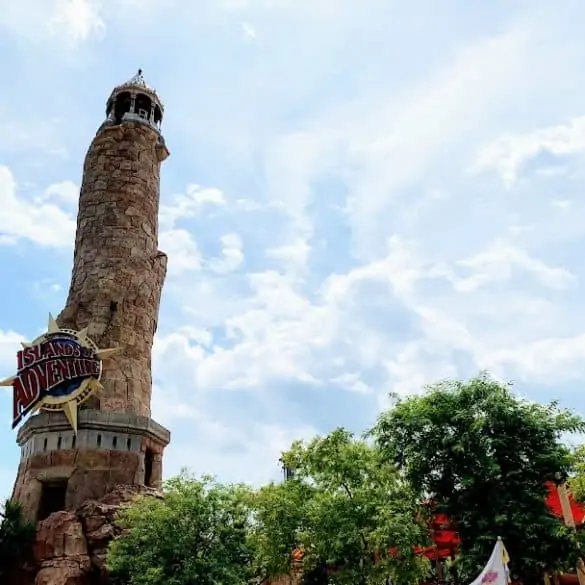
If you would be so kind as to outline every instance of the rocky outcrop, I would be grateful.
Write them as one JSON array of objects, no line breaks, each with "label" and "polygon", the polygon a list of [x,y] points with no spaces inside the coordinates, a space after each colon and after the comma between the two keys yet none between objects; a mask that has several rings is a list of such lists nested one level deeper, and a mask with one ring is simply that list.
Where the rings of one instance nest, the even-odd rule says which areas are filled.
[{"label": "rocky outcrop", "polygon": [[107,585],[109,582],[105,565],[108,544],[120,531],[115,522],[116,513],[138,494],[161,498],[162,494],[158,491],[140,486],[117,486],[114,490],[98,501],[87,501],[76,510],[56,512],[38,524],[34,552],[35,566],[34,571],[22,569],[11,585]]},{"label": "rocky outcrop", "polygon": [[36,576],[35,585],[84,585],[84,579],[91,567],[88,545],[83,529],[82,523],[75,512],[62,511],[54,514],[38,525],[35,547],[35,559],[40,568]]}]

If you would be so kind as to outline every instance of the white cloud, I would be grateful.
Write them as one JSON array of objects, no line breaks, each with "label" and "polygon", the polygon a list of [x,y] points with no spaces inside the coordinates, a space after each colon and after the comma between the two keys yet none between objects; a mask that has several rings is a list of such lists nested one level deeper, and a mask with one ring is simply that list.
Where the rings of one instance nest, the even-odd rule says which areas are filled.
[{"label": "white cloud", "polygon": [[174,227],[177,221],[195,217],[204,211],[215,206],[221,207],[227,204],[223,194],[220,190],[212,188],[205,188],[195,184],[187,185],[186,195],[175,195],[171,204],[161,204],[159,219],[162,229],[169,229]]},{"label": "white cloud", "polygon": [[14,154],[25,154],[30,158],[29,163],[32,167],[37,163],[39,153],[63,160],[67,158],[68,153],[63,139],[64,131],[62,120],[55,118],[48,118],[33,111],[27,119],[15,121],[10,114],[10,108],[0,102],[0,152]]},{"label": "white cloud", "polygon": [[52,300],[57,294],[60,298],[64,292],[64,288],[62,284],[53,281],[49,279],[45,279],[41,281],[35,282],[33,286],[34,290],[40,298],[49,298]]},{"label": "white cloud", "polygon": [[[27,340],[20,334],[13,331],[4,331],[0,330],[0,379],[4,379],[14,374],[16,370],[16,354],[20,347],[20,343]],[[4,390],[11,390],[5,387]]]},{"label": "white cloud", "polygon": [[218,274],[225,274],[237,270],[244,263],[243,244],[241,237],[235,233],[231,233],[221,236],[220,241],[222,245],[221,257],[212,259],[207,263],[208,267],[214,272]]},{"label": "white cloud", "polygon": [[572,204],[572,200],[555,200],[552,204],[560,209],[565,210],[570,208]]},{"label": "white cloud", "polygon": [[323,137],[313,133],[291,133],[278,138],[271,146],[266,159],[267,177],[266,175],[268,193],[273,203],[282,206],[292,219],[295,237],[304,238],[310,235],[312,231],[311,223],[307,215],[307,207],[311,201],[312,193],[310,183],[317,169],[321,169],[326,155],[323,151]]},{"label": "white cloud", "polygon": [[260,210],[264,208],[263,204],[257,201],[249,199],[238,199],[234,202],[235,206],[238,210],[250,212],[251,211],[256,211]]},{"label": "white cloud", "polygon": [[201,266],[201,255],[197,244],[190,232],[184,229],[171,229],[160,232],[159,239],[159,248],[169,256],[168,267],[169,275],[176,276],[192,270],[199,270]]},{"label": "white cloud", "polygon": [[[215,346],[205,351],[199,346],[192,348],[187,340],[174,336],[173,356],[181,353],[191,363],[192,377],[196,388],[209,391],[214,389],[243,387],[247,388],[262,387],[271,379],[299,380],[311,383],[316,381],[310,370],[311,356],[312,351],[329,343],[335,327],[334,318],[326,309],[311,305],[295,288],[294,284],[284,276],[273,272],[250,275],[249,282],[253,293],[242,312],[237,305],[231,316],[226,318],[224,324],[228,338],[233,340],[233,348]],[[168,341],[162,339],[163,347],[168,347]]]},{"label": "white cloud", "polygon": [[102,33],[105,28],[105,24],[100,15],[99,7],[99,3],[89,0],[58,0],[55,4],[54,12],[48,23],[51,33],[59,35],[62,31],[75,42],[80,41],[84,41],[93,36]]},{"label": "white cloud", "polygon": [[0,207],[2,211],[2,223],[0,227],[0,243],[9,244],[14,244],[23,238],[39,245],[55,247],[70,247],[74,241],[75,227],[75,221],[70,213],[66,212],[56,205],[48,202],[40,203],[28,200],[17,193],[17,184],[10,169],[5,166],[0,166]]},{"label": "white cloud", "polygon": [[[426,384],[443,379],[456,377],[457,373],[456,368],[442,355],[438,355],[435,349],[431,347],[429,351],[425,351],[425,343],[419,342],[411,342],[399,351],[395,357],[384,363],[389,375],[388,390],[402,396],[423,391]],[[379,395],[381,409],[389,406],[385,395]]]},{"label": "white cloud", "polygon": [[204,269],[216,274],[225,275],[238,269],[244,263],[243,244],[242,239],[238,234],[232,233],[223,235],[219,239],[221,246],[221,256],[204,260],[198,245],[190,231],[180,228],[163,230],[159,236],[159,248],[169,256],[168,269],[169,275],[176,277],[193,270],[198,271]]},{"label": "white cloud", "polygon": [[[191,365],[191,375],[196,388],[203,390],[226,388],[264,388],[273,380],[297,381],[312,385],[328,384],[355,392],[367,392],[369,385],[360,378],[356,371],[349,373],[344,371],[347,360],[365,367],[379,362],[384,352],[384,333],[373,331],[355,315],[361,308],[354,298],[354,293],[360,283],[375,281],[385,282],[393,287],[396,295],[408,297],[416,281],[428,277],[423,267],[412,264],[413,258],[397,237],[389,242],[389,254],[384,259],[327,279],[319,296],[312,302],[301,291],[301,283],[294,277],[270,271],[248,275],[251,293],[244,306],[238,305],[222,320],[231,348],[215,346],[204,351],[200,346],[191,347],[185,338],[173,336],[175,346],[171,353],[176,357],[180,352]],[[216,326],[220,324],[214,320],[207,322],[202,321],[201,326]],[[191,303],[200,304],[190,289]]]},{"label": "white cloud", "polygon": [[[387,374],[385,382],[376,384],[375,390],[383,406],[387,390],[405,393],[418,390],[432,380],[458,375],[452,360],[453,351],[465,351],[478,368],[491,367],[497,375],[506,364],[522,363],[522,349],[533,333],[529,332],[519,345],[511,335],[504,346],[500,336],[494,337],[482,330],[498,313],[505,322],[524,313],[533,321],[536,315],[544,327],[550,324],[546,315],[551,307],[545,302],[529,297],[514,297],[512,291],[505,297],[499,297],[500,304],[471,298],[468,306],[459,299],[459,294],[476,295],[512,277],[515,268],[533,274],[541,284],[561,290],[574,281],[572,275],[564,269],[550,267],[509,243],[499,241],[482,253],[451,265],[434,263],[424,258],[412,243],[395,236],[389,239],[387,256],[342,273],[329,276],[311,300],[302,293],[302,280],[270,271],[249,275],[251,296],[218,319],[200,320],[201,324],[212,327],[224,326],[230,346],[192,346],[184,336],[173,336],[175,347],[170,351],[177,360],[190,364],[180,379],[191,378],[199,391],[218,389],[269,389],[275,380],[281,380],[368,394],[372,385],[363,377],[368,368],[382,366]],[[375,328],[362,317],[376,311],[370,298],[361,294],[364,283],[387,284],[387,303],[400,298],[403,310],[417,316],[417,326],[409,341],[401,345],[393,340],[392,326]],[[442,298],[420,296],[421,285],[428,280],[441,281],[454,288],[452,302],[441,308]],[[455,276],[462,266],[471,271],[473,275],[460,278]],[[201,305],[195,296],[191,302]]]},{"label": "white cloud", "polygon": [[347,372],[330,380],[331,384],[338,386],[359,394],[369,394],[373,389],[363,382],[361,372]]},{"label": "white cloud", "polygon": [[17,3],[6,0],[0,0],[0,25],[31,41],[36,41],[52,36],[73,43],[85,41],[94,36],[99,35],[104,31],[105,25],[101,12],[102,0],[23,0]]},{"label": "white cloud", "polygon": [[297,238],[293,243],[266,250],[266,255],[268,258],[272,258],[280,260],[291,267],[301,266],[305,266],[307,262],[311,248],[305,240],[301,238]]},{"label": "white cloud", "polygon": [[572,378],[581,380],[585,374],[583,364],[585,357],[585,332],[571,337],[538,339],[519,347],[504,347],[500,349],[494,349],[486,359],[486,367],[493,367],[501,371],[507,367],[517,375],[534,379],[538,379],[542,382],[553,382],[560,383]]},{"label": "white cloud", "polygon": [[387,242],[388,253],[384,258],[366,263],[342,275],[333,275],[326,280],[325,287],[325,298],[330,301],[345,296],[353,285],[364,280],[381,279],[391,284],[396,295],[402,297],[411,292],[415,283],[422,278],[430,278],[446,275],[445,269],[439,265],[431,265],[420,259],[412,248],[412,244],[403,240],[400,236],[394,235]]},{"label": "white cloud", "polygon": [[256,31],[252,25],[246,22],[241,23],[242,32],[243,34],[246,39],[251,40],[255,39],[257,35]]},{"label": "white cloud", "polygon": [[[21,347],[21,342],[28,341],[21,335],[13,331],[0,330],[0,380],[4,380],[15,375],[17,368],[16,354]],[[16,465],[13,466],[7,465],[10,449],[6,448],[3,452],[4,458],[0,467],[0,502],[10,494],[16,471]],[[0,389],[0,406],[5,413],[4,417],[6,421],[5,428],[7,431],[11,428],[8,423],[12,406],[12,395],[13,391],[11,386],[2,386]],[[18,463],[19,451],[14,442],[13,452],[16,457],[14,463]],[[7,446],[7,440],[3,443]],[[8,471],[12,466],[12,472]],[[13,438],[7,433],[8,437]]]},{"label": "white cloud", "polygon": [[36,198],[37,203],[42,203],[52,199],[70,206],[77,206],[77,201],[78,203],[80,189],[78,185],[69,180],[65,180],[58,183],[55,183],[46,188],[43,194]]},{"label": "white cloud", "polygon": [[550,267],[540,260],[532,257],[526,251],[503,239],[497,239],[484,251],[480,252],[469,258],[458,261],[459,265],[469,269],[471,275],[455,282],[456,290],[468,292],[482,286],[491,285],[496,282],[510,279],[515,268],[519,269],[534,276],[542,285],[555,289],[565,289],[575,281],[575,277],[567,269],[560,267]]},{"label": "white cloud", "polygon": [[194,183],[187,186],[186,195],[175,195],[172,199],[170,204],[161,204],[159,219],[161,230],[159,237],[159,246],[169,257],[168,271],[171,276],[177,276],[193,270],[199,270],[204,266],[217,273],[227,273],[237,269],[243,262],[243,244],[240,236],[236,234],[226,234],[220,237],[221,248],[221,257],[203,261],[202,254],[196,241],[188,229],[175,227],[177,224],[200,216],[204,213],[210,214],[214,208],[221,208],[227,204],[223,194],[220,190],[212,188],[204,188]]},{"label": "white cloud", "polygon": [[345,173],[335,165],[344,164],[349,169],[347,183],[350,190],[347,211],[358,256],[365,260],[377,256],[387,236],[384,220],[394,198],[427,171],[438,160],[443,160],[446,149],[466,143],[469,128],[473,127],[476,134],[480,132],[488,110],[520,86],[531,84],[525,72],[533,39],[525,28],[514,28],[499,36],[479,41],[463,48],[450,63],[394,95],[383,86],[375,85],[359,99],[345,103],[314,122],[310,132],[291,134],[277,143],[268,162],[273,191],[285,205],[301,230],[308,231],[306,208],[311,199],[311,182],[321,173],[327,174],[334,168],[342,177]]},{"label": "white cloud", "polygon": [[[194,473],[211,472],[228,481],[244,481],[253,485],[259,485],[270,480],[280,479],[282,472],[278,462],[281,453],[289,447],[293,440],[313,437],[317,430],[309,425],[287,426],[271,423],[265,423],[249,419],[244,424],[237,426],[223,422],[220,417],[214,417],[186,403],[171,403],[166,399],[166,415],[162,409],[155,409],[155,415],[162,415],[161,420],[171,421],[175,424],[188,424],[192,431],[189,441],[171,444],[165,455],[165,474],[175,474],[185,466]],[[195,449],[191,447],[193,442],[206,447]]]},{"label": "white cloud", "polygon": [[500,176],[505,185],[509,188],[515,183],[519,171],[524,163],[541,152],[546,151],[557,156],[568,155],[585,152],[585,117],[575,117],[567,123],[546,127],[528,133],[506,135],[483,147],[477,154],[472,170],[477,172],[494,169]]}]

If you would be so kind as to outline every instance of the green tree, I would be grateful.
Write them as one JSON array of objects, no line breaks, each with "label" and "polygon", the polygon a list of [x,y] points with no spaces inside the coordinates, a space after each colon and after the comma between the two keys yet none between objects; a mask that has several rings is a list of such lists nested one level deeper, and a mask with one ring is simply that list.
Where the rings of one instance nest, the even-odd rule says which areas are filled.
[{"label": "green tree", "polygon": [[[380,584],[388,578],[401,583],[416,583],[426,574],[428,567],[425,561],[413,555],[413,546],[425,543],[426,531],[416,520],[418,508],[408,485],[400,479],[393,467],[382,463],[378,449],[362,440],[356,440],[347,430],[339,429],[327,436],[315,438],[310,443],[295,442],[283,456],[283,462],[294,471],[294,477],[280,484],[271,484],[260,489],[254,497],[255,522],[251,536],[256,554],[256,567],[259,574],[268,577],[290,572],[291,552],[296,548],[303,551],[305,582],[323,582],[329,572],[331,581],[339,585]],[[398,554],[388,554],[389,547],[396,547]]]},{"label": "green tree", "polygon": [[21,568],[19,565],[31,559],[32,547],[36,530],[34,525],[26,521],[22,513],[21,507],[19,503],[9,500],[6,501],[0,514],[1,519],[0,528],[0,578],[8,578],[9,571]]},{"label": "green tree", "polygon": [[382,414],[372,432],[387,461],[397,466],[420,496],[430,499],[456,523],[462,542],[458,564],[461,577],[468,580],[474,578],[487,560],[498,535],[502,536],[510,554],[512,575],[527,583],[540,577],[544,569],[562,569],[573,565],[577,554],[575,536],[561,521],[550,514],[545,503],[547,481],[559,482],[565,480],[571,468],[571,452],[561,439],[564,434],[582,431],[585,427],[583,420],[571,412],[559,409],[557,403],[541,405],[526,401],[513,394],[509,385],[499,383],[484,374],[467,382],[447,381],[429,387],[424,395],[398,399],[390,410]]},{"label": "green tree", "polygon": [[585,445],[580,445],[573,451],[573,463],[571,476],[568,482],[570,490],[575,499],[581,502],[585,502]]},{"label": "green tree", "polygon": [[111,574],[117,581],[126,585],[217,585],[241,585],[248,582],[251,576],[251,553],[248,543],[248,535],[250,516],[248,505],[249,491],[245,486],[221,485],[208,476],[197,480],[184,474],[165,483],[165,498],[140,497],[120,513],[118,521],[123,533],[110,544],[107,563]]}]

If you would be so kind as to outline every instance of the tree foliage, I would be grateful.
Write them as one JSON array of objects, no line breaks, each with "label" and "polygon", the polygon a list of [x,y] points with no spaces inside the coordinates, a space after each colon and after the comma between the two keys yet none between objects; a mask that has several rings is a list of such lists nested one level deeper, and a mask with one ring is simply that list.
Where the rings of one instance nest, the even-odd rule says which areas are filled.
[{"label": "tree foliage", "polygon": [[118,521],[124,532],[110,544],[108,558],[108,567],[113,577],[126,585],[217,585],[241,585],[248,582],[251,576],[251,553],[247,539],[249,528],[249,490],[242,486],[221,485],[208,477],[197,479],[182,475],[165,483],[165,498],[140,497],[120,513]]},{"label": "tree foliage", "polygon": [[585,445],[580,445],[573,451],[573,464],[571,477],[568,482],[570,490],[575,499],[581,502],[585,502]]},{"label": "tree foliage", "polygon": [[6,501],[0,514],[2,520],[0,524],[0,578],[8,576],[3,572],[16,567],[21,563],[29,559],[31,555],[33,542],[35,535],[35,526],[27,521],[22,514],[21,506],[16,502],[10,500]]},{"label": "tree foliage", "polygon": [[[555,404],[539,405],[517,398],[509,387],[484,375],[466,382],[446,381],[430,387],[426,394],[397,400],[390,410],[382,414],[366,439],[358,439],[342,428],[306,443],[296,441],[282,457],[284,464],[295,472],[292,479],[253,490],[242,486],[222,485],[209,478],[196,479],[183,475],[166,483],[164,499],[141,497],[118,516],[123,533],[111,544],[107,563],[113,576],[122,585],[241,585],[290,573],[292,551],[301,551],[305,585],[381,585],[387,581],[404,584],[420,582],[428,574],[429,562],[413,553],[416,546],[429,544],[421,502],[426,501],[453,520],[462,542],[455,566],[460,582],[471,581],[486,564],[497,536],[502,536],[510,554],[512,576],[526,583],[539,581],[544,570],[562,570],[573,566],[578,553],[577,536],[546,507],[547,482],[563,482],[568,476],[575,496],[585,498],[585,446],[573,452],[561,441],[569,433],[585,431],[585,421]],[[0,528],[0,564],[7,539]]]},{"label": "tree foliage", "polygon": [[[327,436],[315,438],[307,444],[296,442],[283,456],[283,462],[294,471],[294,477],[281,484],[272,484],[260,489],[254,498],[255,521],[251,536],[256,552],[257,570],[267,577],[289,572],[291,550],[299,547],[304,554],[305,583],[311,579],[323,582],[329,572],[334,584],[382,584],[386,578],[402,583],[416,583],[426,574],[427,567],[424,560],[414,556],[412,547],[425,542],[426,532],[415,520],[418,509],[414,496],[392,467],[382,463],[378,449],[362,440],[355,440],[347,430],[339,429]],[[388,554],[389,547],[396,547],[399,554]]]},{"label": "tree foliage", "polygon": [[447,381],[434,385],[423,395],[397,400],[393,408],[382,414],[372,432],[387,461],[397,467],[421,497],[429,498],[455,522],[462,540],[459,568],[462,579],[472,580],[488,559],[497,535],[502,536],[511,555],[511,573],[526,583],[538,577],[544,568],[559,569],[573,564],[577,552],[574,535],[546,508],[546,481],[560,482],[566,478],[571,466],[571,452],[561,441],[561,435],[584,430],[584,420],[570,412],[559,409],[556,403],[541,405],[522,400],[513,394],[510,387],[482,375],[467,382]]}]

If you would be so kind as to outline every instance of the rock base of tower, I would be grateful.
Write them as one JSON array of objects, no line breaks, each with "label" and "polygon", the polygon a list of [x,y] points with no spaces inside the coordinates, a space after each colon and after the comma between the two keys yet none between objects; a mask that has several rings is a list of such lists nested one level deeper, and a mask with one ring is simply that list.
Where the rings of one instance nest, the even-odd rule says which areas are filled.
[{"label": "rock base of tower", "polygon": [[63,413],[42,413],[29,419],[19,431],[17,440],[21,450],[21,458],[12,498],[21,503],[25,517],[30,521],[37,522],[58,511],[76,509],[86,501],[99,499],[107,494],[117,485],[142,486],[159,489],[162,478],[162,453],[170,439],[170,433],[163,427],[147,417],[90,410],[84,410],[79,413],[77,434],[73,432]]},{"label": "rock base of tower", "polygon": [[162,494],[158,490],[136,485],[120,485],[100,499],[85,502],[74,510],[55,512],[43,521],[38,522],[34,548],[33,565],[25,567],[14,567],[7,583],[1,585],[106,585],[110,583],[106,567],[107,548],[110,542],[119,532],[115,519],[119,509],[138,495],[161,498]]}]

